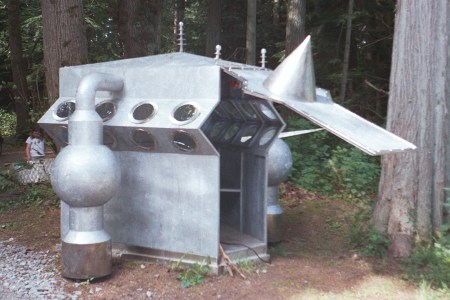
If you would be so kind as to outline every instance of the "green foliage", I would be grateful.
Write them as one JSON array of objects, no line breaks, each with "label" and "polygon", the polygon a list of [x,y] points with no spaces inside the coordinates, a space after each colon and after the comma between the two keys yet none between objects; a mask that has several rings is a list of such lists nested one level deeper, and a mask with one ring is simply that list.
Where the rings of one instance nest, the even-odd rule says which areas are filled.
[{"label": "green foliage", "polygon": [[49,183],[41,183],[32,185],[24,191],[20,198],[21,203],[27,206],[27,207],[44,205],[49,206],[56,206],[59,204],[59,200]]},{"label": "green foliage", "polygon": [[[3,171],[0,171],[0,191],[4,192],[7,191],[12,190],[17,184],[15,180],[9,172],[5,170],[1,170]],[[1,206],[1,202],[0,204]]]},{"label": "green foliage", "polygon": [[[308,190],[319,192],[325,194],[338,193],[343,197],[351,199],[364,199],[368,202],[367,198],[377,190],[380,171],[380,166],[378,160],[349,145],[324,131],[304,135],[294,138],[287,138],[286,141],[289,145],[291,149],[293,158],[293,168],[290,174],[289,180]],[[290,130],[307,129],[312,127],[311,123],[305,119],[295,118],[290,118],[288,122]]]},{"label": "green foliage", "polygon": [[16,117],[15,113],[10,113],[3,109],[0,109],[0,133],[3,137],[7,137],[12,136],[15,134],[16,121]]},{"label": "green foliage", "polygon": [[[439,231],[436,232],[433,244],[424,243],[417,246],[410,257],[405,260],[405,269],[408,279],[421,282],[425,282],[435,287],[436,287],[448,290],[450,286],[450,222],[442,225]],[[444,204],[445,208],[450,206],[450,198],[448,198]],[[449,190],[447,187],[445,190]]]},{"label": "green foliage", "polygon": [[348,235],[351,243],[354,249],[360,251],[361,255],[386,259],[388,248],[391,243],[387,235],[372,228],[371,229],[370,222],[373,210],[370,205],[361,205],[356,213],[347,218],[348,228]]},{"label": "green foliage", "polygon": [[190,265],[187,269],[182,269],[181,267],[183,256],[174,266],[170,266],[172,270],[180,270],[182,271],[177,277],[178,280],[180,280],[182,288],[187,288],[193,286],[202,284],[205,282],[205,278],[211,270],[210,266],[211,262],[210,258],[208,256],[207,260],[202,263],[198,263],[196,262]]}]

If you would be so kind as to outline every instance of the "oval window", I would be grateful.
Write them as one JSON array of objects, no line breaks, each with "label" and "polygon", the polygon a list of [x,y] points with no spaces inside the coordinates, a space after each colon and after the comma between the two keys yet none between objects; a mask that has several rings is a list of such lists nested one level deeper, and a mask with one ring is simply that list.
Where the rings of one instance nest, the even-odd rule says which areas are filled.
[{"label": "oval window", "polygon": [[150,103],[141,103],[134,107],[131,113],[131,116],[134,121],[140,123],[144,122],[150,119],[155,113],[156,109],[155,105],[154,105]]},{"label": "oval window", "polygon": [[69,100],[59,104],[55,112],[55,115],[57,119],[64,120],[68,119],[71,114],[75,111],[76,107],[76,103],[72,100]]},{"label": "oval window", "polygon": [[243,143],[249,143],[253,138],[257,131],[258,127],[259,126],[253,125],[252,125],[245,128],[243,133],[240,139],[240,142]]},{"label": "oval window", "polygon": [[212,139],[213,139],[219,136],[222,131],[225,127],[226,123],[225,121],[217,121],[212,127],[210,131],[209,137]]},{"label": "oval window", "polygon": [[259,103],[259,107],[264,116],[272,120],[276,120],[277,118],[273,111],[266,105],[261,103]]},{"label": "oval window", "polygon": [[249,103],[241,103],[241,107],[243,112],[244,112],[245,116],[246,116],[251,119],[257,119],[257,114],[253,108]]},{"label": "oval window", "polygon": [[186,152],[191,152],[195,150],[196,146],[196,145],[195,141],[193,137],[187,133],[182,131],[179,131],[175,133],[173,137],[173,141],[172,141],[175,147],[180,150]]},{"label": "oval window", "polygon": [[132,131],[131,136],[132,141],[139,147],[148,150],[153,150],[156,146],[156,142],[153,136],[149,133],[141,129],[137,129],[137,130]]},{"label": "oval window", "polygon": [[112,118],[116,113],[116,107],[114,103],[110,102],[103,102],[96,106],[96,111],[103,120],[104,121],[106,121]]},{"label": "oval window", "polygon": [[177,107],[173,113],[173,117],[176,121],[181,122],[193,121],[197,115],[198,117],[199,112],[198,108],[193,104],[184,104],[178,107]]},{"label": "oval window", "polygon": [[227,141],[231,140],[237,133],[239,131],[240,127],[238,123],[234,123],[228,128],[224,136],[224,140]]},{"label": "oval window", "polygon": [[265,132],[261,138],[260,137],[259,144],[261,146],[263,146],[270,142],[274,137],[276,135],[277,131],[276,129],[272,128]]}]

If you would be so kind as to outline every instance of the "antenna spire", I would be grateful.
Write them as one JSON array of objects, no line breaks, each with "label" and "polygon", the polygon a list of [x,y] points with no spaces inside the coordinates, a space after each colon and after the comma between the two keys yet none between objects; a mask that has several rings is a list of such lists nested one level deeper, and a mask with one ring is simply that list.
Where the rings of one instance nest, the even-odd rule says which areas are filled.
[{"label": "antenna spire", "polygon": [[262,48],[261,51],[261,67],[264,68],[265,68],[266,62],[266,54],[267,50],[264,48]]},{"label": "antenna spire", "polygon": [[215,54],[215,58],[214,58],[216,62],[216,65],[219,59],[220,59],[221,51],[221,47],[220,45],[216,45],[215,50],[216,48],[216,52],[213,54]]},{"label": "antenna spire", "polygon": [[183,22],[179,22],[179,33],[178,44],[180,48],[179,47],[179,52],[184,52],[183,45],[184,47],[184,32],[183,28],[184,24]]}]

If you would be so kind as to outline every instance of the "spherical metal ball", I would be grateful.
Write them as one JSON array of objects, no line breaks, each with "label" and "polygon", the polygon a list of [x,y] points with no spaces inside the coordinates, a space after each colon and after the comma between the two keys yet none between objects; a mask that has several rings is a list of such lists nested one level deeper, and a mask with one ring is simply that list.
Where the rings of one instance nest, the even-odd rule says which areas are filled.
[{"label": "spherical metal ball", "polygon": [[72,207],[82,207],[99,206],[104,204],[113,197],[119,187],[121,178],[120,169],[119,165],[112,151],[104,145],[69,145],[60,152],[53,163],[51,174],[51,183],[57,195],[65,202]]},{"label": "spherical metal ball", "polygon": [[268,167],[268,182],[269,186],[277,185],[286,180],[292,167],[292,155],[289,146],[281,139],[277,138],[271,146],[268,153],[267,157]]}]

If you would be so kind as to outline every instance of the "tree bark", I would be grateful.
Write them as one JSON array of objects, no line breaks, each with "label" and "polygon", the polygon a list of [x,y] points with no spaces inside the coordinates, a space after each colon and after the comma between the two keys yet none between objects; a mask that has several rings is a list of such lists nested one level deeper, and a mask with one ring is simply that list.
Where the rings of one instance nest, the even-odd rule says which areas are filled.
[{"label": "tree bark", "polygon": [[286,57],[296,49],[298,45],[302,42],[305,36],[305,29],[306,7],[306,0],[288,0],[287,9],[286,35],[285,56]]},{"label": "tree bark", "polygon": [[345,99],[346,93],[348,74],[349,63],[349,59],[351,40],[352,25],[353,13],[353,8],[354,0],[349,0],[348,3],[348,11],[346,29],[346,34],[344,52],[343,66],[341,82],[340,99],[340,103],[343,104]]},{"label": "tree bark", "polygon": [[257,0],[247,0],[247,13],[246,36],[246,63],[251,65],[255,65],[256,61],[256,22]]},{"label": "tree bark", "polygon": [[207,24],[206,37],[206,47],[205,56],[213,56],[215,51],[215,46],[220,43],[221,19],[221,10],[222,0],[208,0]]},{"label": "tree bark", "polygon": [[149,0],[119,0],[119,40],[123,48],[123,57],[128,58],[139,57],[159,53],[160,47],[161,2],[161,0],[147,1]]},{"label": "tree bark", "polygon": [[446,1],[411,1],[399,0],[397,4],[388,110],[387,129],[396,134],[414,143],[418,148],[415,152],[385,155],[382,159],[382,172],[380,182],[379,199],[376,205],[373,219],[375,228],[388,234],[392,240],[391,253],[395,256],[408,256],[411,252],[414,239],[430,240],[433,230],[439,228],[443,221],[444,187],[450,186],[450,152],[449,127],[450,90],[448,88],[450,80],[450,59],[448,50],[450,30],[450,3]]},{"label": "tree bark", "polygon": [[44,62],[46,78],[47,94],[49,103],[53,103],[59,96],[59,68],[66,66],[77,65],[87,63],[88,57],[86,33],[83,16],[82,0],[62,0],[58,1],[48,0],[41,0],[43,28]]},{"label": "tree bark", "polygon": [[20,0],[8,0],[8,20],[9,42],[9,46],[11,53],[11,66],[14,85],[15,83],[15,89],[13,89],[15,108],[17,120],[16,127],[16,132],[19,136],[28,134],[29,128],[29,115],[27,102],[29,99],[29,92],[26,77],[26,64],[22,54],[22,46],[21,29],[19,9],[20,4]]}]

